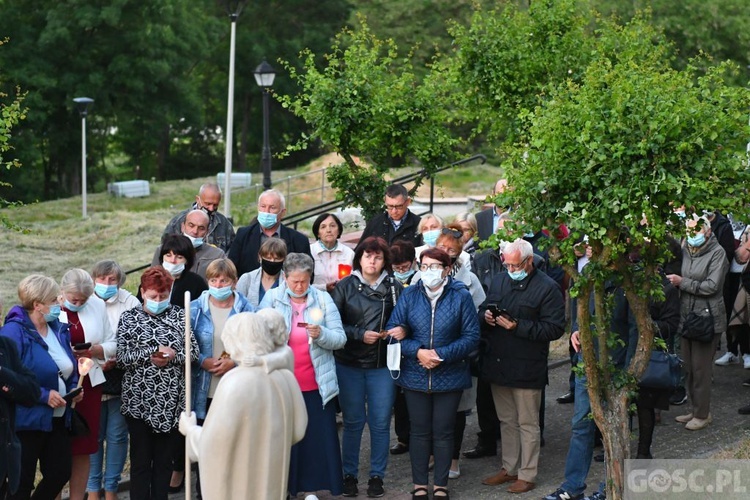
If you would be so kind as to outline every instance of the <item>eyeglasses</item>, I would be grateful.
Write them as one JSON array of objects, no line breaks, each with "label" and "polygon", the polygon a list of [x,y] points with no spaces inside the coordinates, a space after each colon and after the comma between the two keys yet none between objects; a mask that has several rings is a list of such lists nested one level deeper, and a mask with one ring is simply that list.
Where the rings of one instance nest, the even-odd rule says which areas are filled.
[{"label": "eyeglasses", "polygon": [[429,270],[435,271],[444,269],[443,265],[438,263],[435,263],[431,264],[420,264],[419,266],[419,270],[423,272]]},{"label": "eyeglasses", "polygon": [[528,260],[528,256],[527,258],[525,258],[518,264],[507,263],[503,263],[504,268],[507,270],[518,270],[522,268],[526,264],[524,263]]},{"label": "eyeglasses", "polygon": [[409,264],[397,265],[393,265],[392,268],[394,271],[403,273],[407,272],[411,269],[412,265],[411,263],[407,263]]},{"label": "eyeglasses", "polygon": [[400,211],[404,209],[406,204],[402,203],[403,204],[394,205],[390,205],[386,204],[385,207],[387,211]]},{"label": "eyeglasses", "polygon": [[455,238],[456,239],[461,239],[463,235],[462,231],[449,228],[442,228],[441,230],[441,234],[445,235],[449,235]]}]

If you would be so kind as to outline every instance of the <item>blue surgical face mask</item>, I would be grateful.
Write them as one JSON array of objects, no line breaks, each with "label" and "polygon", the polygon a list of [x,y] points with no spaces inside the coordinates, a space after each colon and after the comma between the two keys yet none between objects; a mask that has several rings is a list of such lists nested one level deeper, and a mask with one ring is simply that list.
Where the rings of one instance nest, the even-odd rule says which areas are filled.
[{"label": "blue surgical face mask", "polygon": [[263,228],[268,229],[276,225],[278,220],[278,214],[266,212],[260,212],[259,210],[258,214],[257,219],[259,223]]},{"label": "blue surgical face mask", "polygon": [[407,281],[416,271],[413,269],[409,269],[411,270],[401,273],[403,272],[394,271],[394,277],[400,281],[403,282]]},{"label": "blue surgical face mask", "polygon": [[508,271],[508,274],[510,278],[516,281],[520,281],[526,278],[527,276],[527,271],[524,269],[522,269],[518,271]]},{"label": "blue surgical face mask", "polygon": [[45,322],[51,322],[58,319],[61,312],[61,306],[58,304],[51,305],[48,313],[44,313],[43,315]]},{"label": "blue surgical face mask", "polygon": [[703,245],[705,243],[706,239],[704,234],[702,233],[695,234],[697,235],[687,237],[687,244],[693,247],[699,247]]},{"label": "blue surgical face mask", "polygon": [[185,233],[183,233],[185,237],[186,237],[191,240],[192,244],[194,248],[198,248],[203,245],[203,238],[199,237],[193,237]]},{"label": "blue surgical face mask", "polygon": [[443,273],[442,269],[433,270],[429,269],[428,270],[421,272],[421,279],[425,286],[431,289],[434,289],[440,286],[444,280]]},{"label": "blue surgical face mask", "polygon": [[117,294],[118,289],[117,285],[107,285],[100,283],[96,283],[94,290],[97,296],[98,296],[103,300],[107,300]]},{"label": "blue surgical face mask", "polygon": [[66,299],[64,303],[65,308],[72,312],[78,312],[83,309],[86,305],[86,302],[85,302],[79,306],[75,305],[71,303]]},{"label": "blue surgical face mask", "polygon": [[686,218],[686,212],[683,210],[679,210],[681,211],[676,211],[675,213],[678,217],[682,219]]},{"label": "blue surgical face mask", "polygon": [[169,307],[170,303],[168,299],[160,302],[149,299],[146,299],[146,309],[153,314],[157,315],[162,313]]},{"label": "blue surgical face mask", "polygon": [[430,247],[435,247],[437,239],[441,232],[440,228],[435,230],[432,230],[422,233],[424,243]]},{"label": "blue surgical face mask", "polygon": [[229,298],[233,294],[233,290],[231,285],[229,286],[219,288],[210,286],[208,290],[210,295],[219,301],[223,301]]},{"label": "blue surgical face mask", "polygon": [[308,295],[310,288],[308,287],[303,293],[299,294],[294,293],[290,288],[286,288],[286,292],[290,297],[297,298],[302,298]]}]

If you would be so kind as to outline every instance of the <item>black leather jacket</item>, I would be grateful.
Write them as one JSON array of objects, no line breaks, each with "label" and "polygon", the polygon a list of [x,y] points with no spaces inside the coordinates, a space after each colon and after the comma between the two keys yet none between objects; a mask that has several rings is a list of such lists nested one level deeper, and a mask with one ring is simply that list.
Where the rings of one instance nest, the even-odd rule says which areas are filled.
[{"label": "black leather jacket", "polygon": [[362,341],[365,331],[370,330],[378,332],[384,329],[399,296],[403,288],[396,284],[396,280],[391,276],[386,277],[375,290],[362,283],[356,275],[350,275],[337,283],[332,293],[333,299],[339,311],[347,338],[345,347],[334,352],[336,362],[349,366],[364,368],[378,368],[386,366],[386,358],[387,340],[380,340],[373,344],[367,344]]}]

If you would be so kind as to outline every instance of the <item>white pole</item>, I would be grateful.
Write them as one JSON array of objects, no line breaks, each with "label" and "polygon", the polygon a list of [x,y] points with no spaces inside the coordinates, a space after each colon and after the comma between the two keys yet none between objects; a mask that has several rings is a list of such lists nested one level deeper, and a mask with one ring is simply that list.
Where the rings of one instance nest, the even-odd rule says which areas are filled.
[{"label": "white pole", "polygon": [[[190,310],[191,294],[187,290],[184,295],[185,317],[185,411],[189,417],[192,411],[191,404],[192,389],[191,368],[191,327]],[[191,468],[188,446],[185,446],[185,475],[184,479],[185,487],[185,499],[190,500],[192,495]]]},{"label": "white pole", "polygon": [[82,117],[82,218],[86,219],[87,215],[87,177],[86,154],[86,117],[85,113]]},{"label": "white pole", "polygon": [[225,136],[225,183],[223,196],[225,201],[224,210],[224,215],[229,218],[231,217],[231,182],[232,160],[233,128],[234,87],[235,59],[236,29],[236,21],[237,17],[234,13],[230,15],[231,21],[230,54],[229,69],[228,95],[227,118],[227,124]]}]

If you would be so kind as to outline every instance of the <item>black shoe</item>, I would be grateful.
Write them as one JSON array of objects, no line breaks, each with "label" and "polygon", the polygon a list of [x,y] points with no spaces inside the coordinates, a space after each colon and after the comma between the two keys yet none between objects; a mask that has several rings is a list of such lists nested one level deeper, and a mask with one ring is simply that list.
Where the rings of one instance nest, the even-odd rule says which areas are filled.
[{"label": "black shoe", "polygon": [[574,403],[575,399],[575,395],[574,392],[567,392],[567,393],[561,396],[556,399],[557,403],[562,404],[567,404]]},{"label": "black shoe", "polygon": [[410,450],[409,449],[408,445],[400,442],[398,442],[390,448],[390,454],[394,455],[398,455],[406,453]]},{"label": "black shoe", "polygon": [[684,404],[687,400],[687,396],[686,391],[684,387],[677,387],[674,391],[670,397],[669,401],[671,405],[680,405]]},{"label": "black shoe", "polygon": [[343,491],[342,495],[345,497],[356,497],[358,494],[358,482],[357,478],[348,474],[344,476],[343,487]]},{"label": "black shoe", "polygon": [[649,453],[644,454],[642,453],[638,453],[636,457],[636,459],[653,459],[653,456]]},{"label": "black shoe", "polygon": [[463,453],[464,458],[473,459],[492,456],[497,456],[497,449],[495,448],[486,447],[481,445],[477,445],[474,449],[468,450]]},{"label": "black shoe", "polygon": [[738,413],[742,415],[750,415],[750,404],[747,405],[742,407],[738,409]]},{"label": "black shoe", "polygon": [[750,379],[745,380],[742,384],[742,385],[746,387],[750,387]]},{"label": "black shoe", "polygon": [[596,455],[593,457],[594,461],[599,462],[601,462],[600,463],[605,461],[605,457],[604,453],[603,453]]},{"label": "black shoe", "polygon": [[184,474],[182,480],[179,485],[175,486],[173,486],[169,485],[168,490],[169,493],[178,493],[182,491],[184,487],[185,483],[185,477]]},{"label": "black shoe", "polygon": [[373,476],[368,480],[367,496],[371,498],[378,498],[384,496],[383,479],[378,476]]},{"label": "black shoe", "polygon": [[577,495],[572,494],[567,492],[561,488],[558,488],[556,491],[542,498],[542,500],[581,500],[584,496],[582,493]]}]

